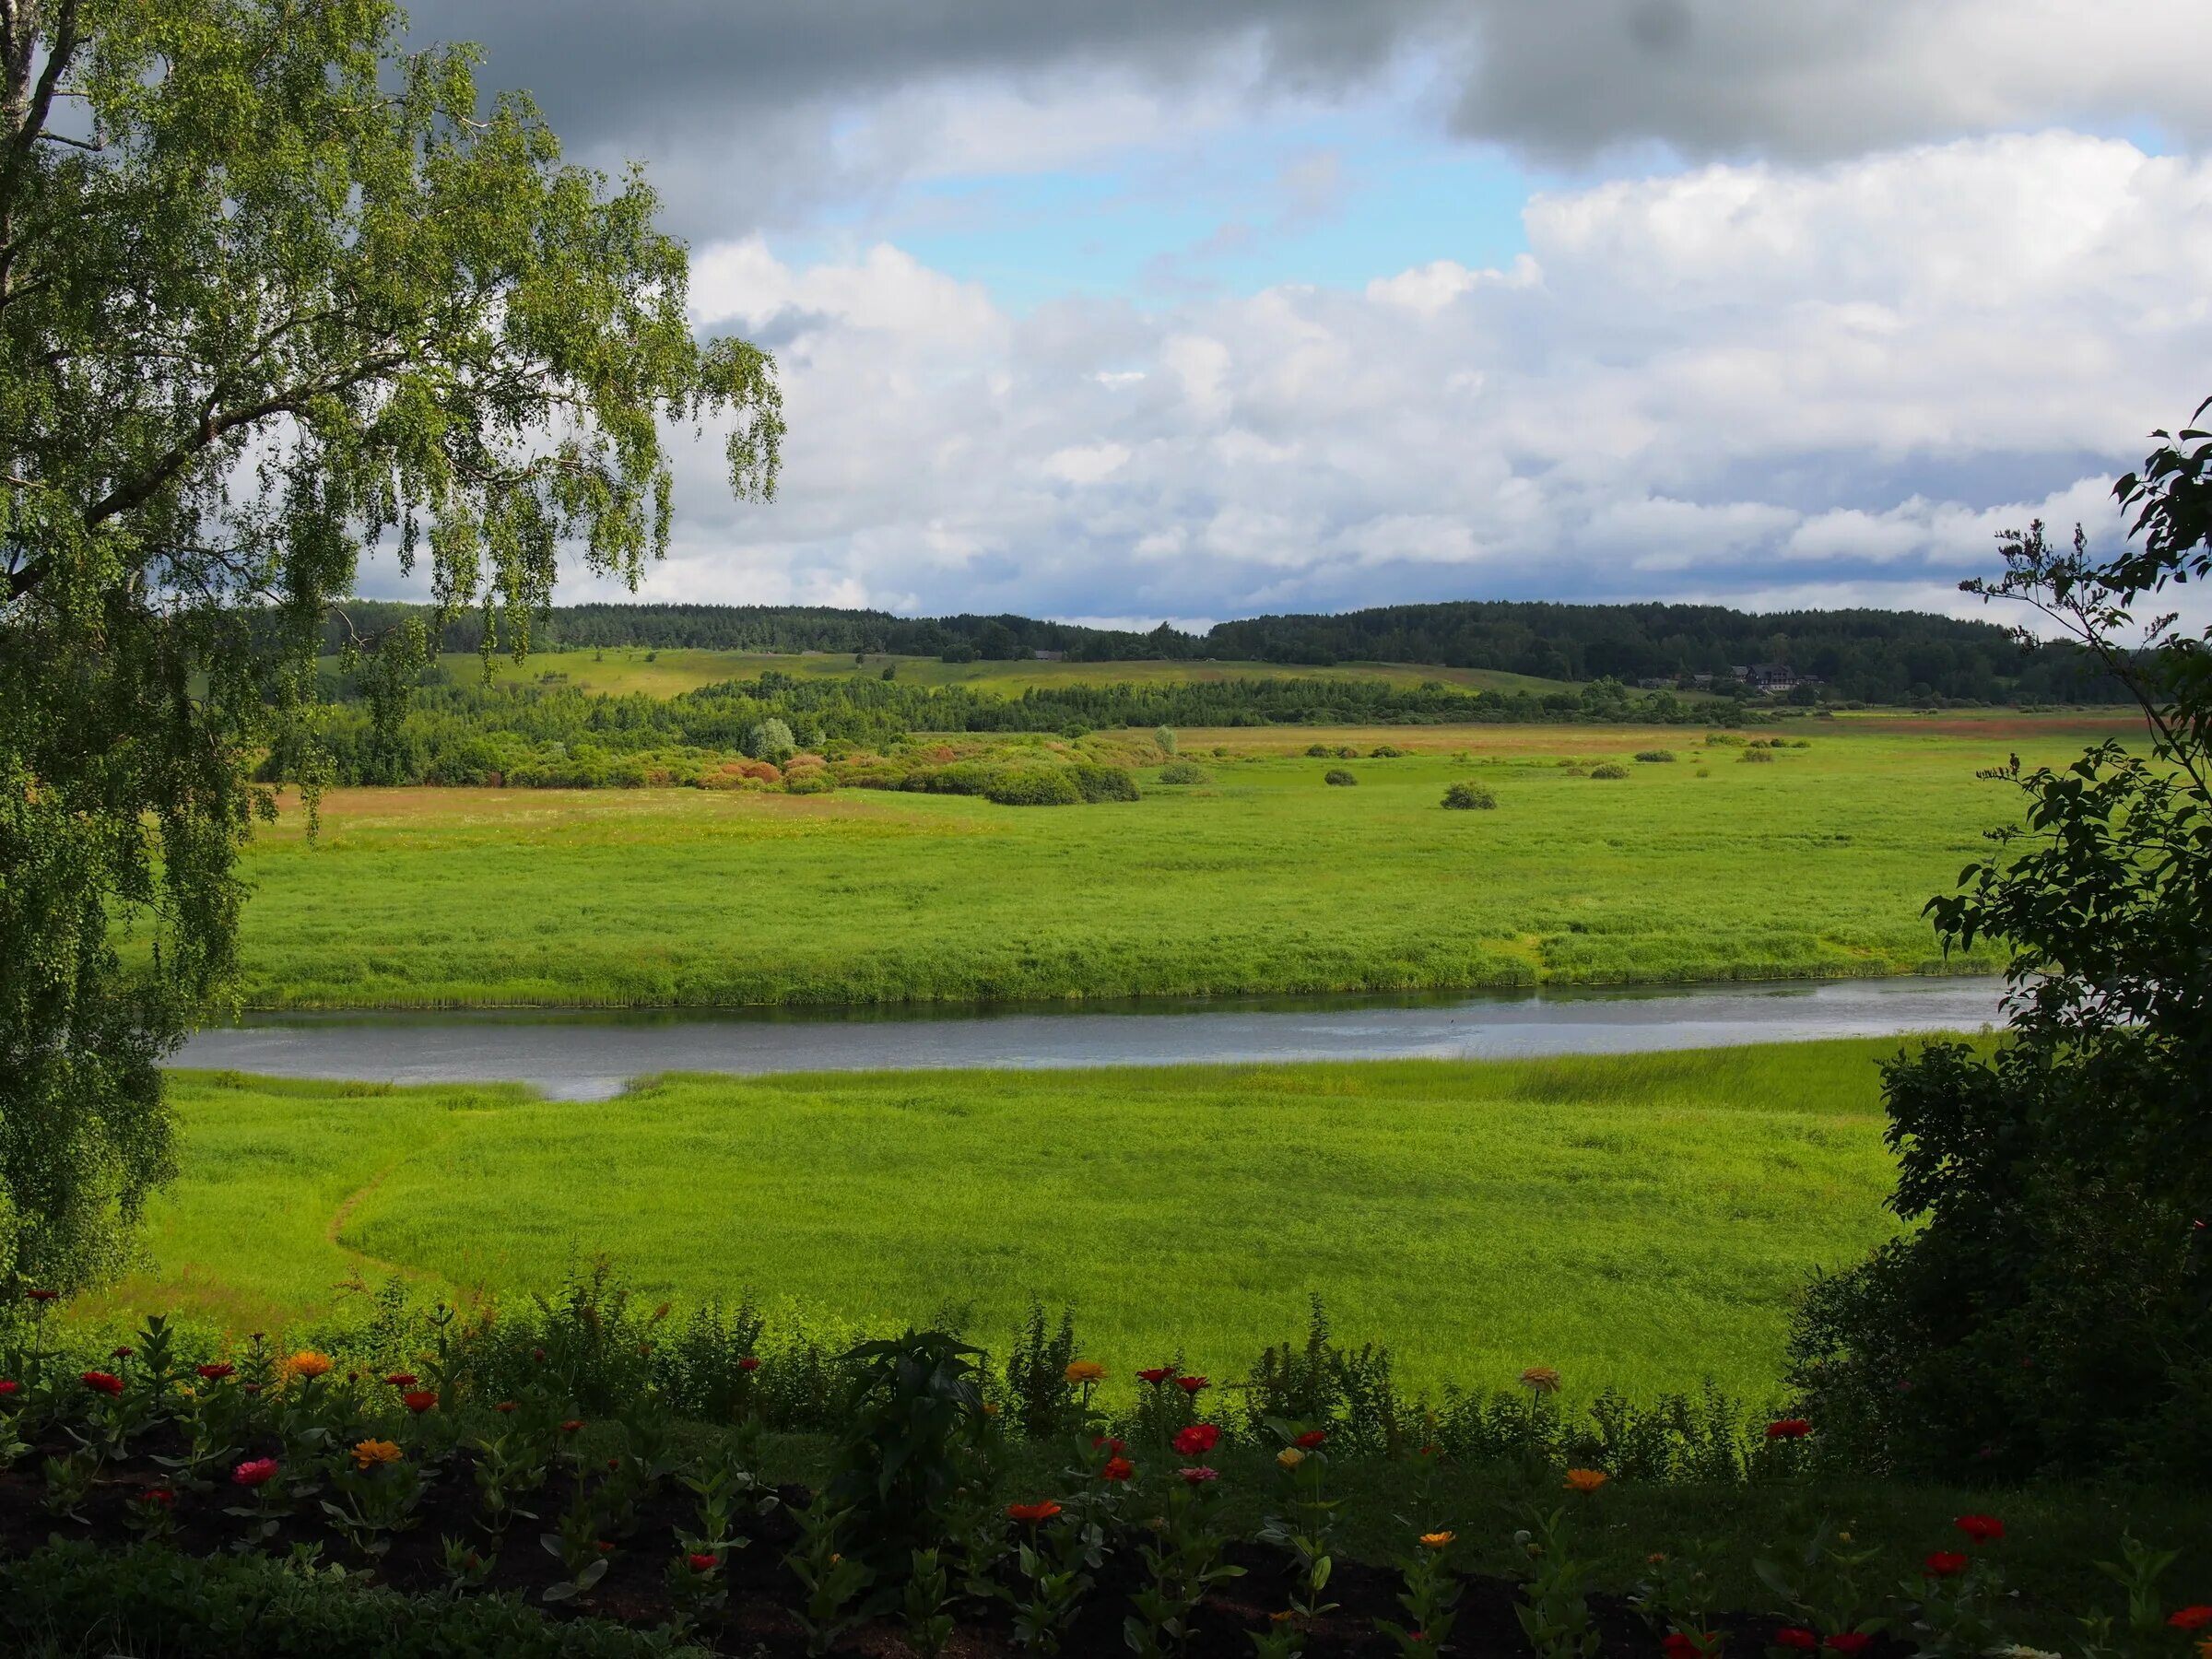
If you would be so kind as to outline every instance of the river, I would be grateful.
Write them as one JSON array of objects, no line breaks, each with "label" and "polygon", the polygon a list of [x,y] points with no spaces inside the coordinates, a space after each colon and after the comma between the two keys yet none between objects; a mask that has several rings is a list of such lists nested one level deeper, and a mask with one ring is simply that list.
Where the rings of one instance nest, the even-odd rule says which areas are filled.
[{"label": "river", "polygon": [[193,1036],[173,1064],[283,1077],[413,1084],[519,1080],[558,1099],[607,1100],[640,1076],[673,1070],[740,1074],[891,1068],[1018,1068],[1615,1053],[1824,1038],[1880,1037],[1930,1030],[1974,1030],[1999,1020],[2002,982],[1990,978],[1924,977],[1417,996],[1358,996],[805,1010],[360,1012],[259,1015]]}]

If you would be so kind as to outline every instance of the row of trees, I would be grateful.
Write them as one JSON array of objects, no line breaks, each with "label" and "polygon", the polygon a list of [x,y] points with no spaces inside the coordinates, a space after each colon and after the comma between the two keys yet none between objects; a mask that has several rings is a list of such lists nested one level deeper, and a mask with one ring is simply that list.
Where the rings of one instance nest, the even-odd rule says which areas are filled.
[{"label": "row of trees", "polygon": [[[1357,660],[1420,663],[1571,680],[1715,677],[1725,686],[1735,666],[1774,662],[1821,680],[1835,698],[1888,703],[1936,697],[1959,700],[2065,702],[2119,701],[2126,692],[2098,658],[2074,641],[2026,642],[1996,625],[1918,613],[1867,610],[1752,615],[1722,607],[1659,605],[1587,606],[1487,601],[1393,606],[1334,616],[1273,616],[1219,624],[1202,636],[1162,627],[1148,632],[1101,630],[1009,615],[904,618],[880,612],[792,607],[596,604],[553,608],[535,626],[540,645],[921,654],[956,660],[1022,660],[1046,651],[1081,661],[1237,660],[1324,666]],[[386,628],[427,615],[416,606],[357,604],[326,627],[326,647],[336,651],[351,629]],[[442,624],[443,649],[473,653],[486,637],[482,617],[465,614]]]}]

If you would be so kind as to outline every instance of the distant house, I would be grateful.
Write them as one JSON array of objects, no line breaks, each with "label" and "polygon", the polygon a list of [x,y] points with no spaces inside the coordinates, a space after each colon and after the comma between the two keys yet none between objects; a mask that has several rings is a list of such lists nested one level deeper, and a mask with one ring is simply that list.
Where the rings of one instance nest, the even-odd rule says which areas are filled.
[{"label": "distant house", "polygon": [[1819,680],[1815,677],[1799,674],[1788,665],[1767,663],[1736,667],[1732,670],[1735,677],[1754,688],[1765,692],[1787,692],[1801,685],[1819,685]]},{"label": "distant house", "polygon": [[1032,652],[1033,660],[1041,661],[1055,662],[1064,661],[1066,653],[1063,651],[1039,649]]}]

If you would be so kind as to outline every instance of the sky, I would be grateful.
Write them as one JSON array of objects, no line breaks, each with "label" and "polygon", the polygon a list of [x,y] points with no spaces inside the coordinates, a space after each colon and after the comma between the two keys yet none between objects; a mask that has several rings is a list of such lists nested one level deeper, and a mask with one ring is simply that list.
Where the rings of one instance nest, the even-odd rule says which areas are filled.
[{"label": "sky", "polygon": [[[908,614],[1003,611],[1136,627],[1448,598],[1715,601],[1757,609],[1872,604],[1981,614],[1957,582],[1995,570],[1995,535],[2033,519],[2115,537],[2110,482],[2212,389],[2212,6],[2183,0],[446,0],[417,8],[418,38],[479,41],[485,87],[528,88],[573,159],[609,170],[641,163],[693,255],[692,309],[701,334],[741,333],[776,354],[792,427],[778,500],[738,505],[721,482],[718,443],[677,432],[674,547],[638,599],[875,606]],[[627,596],[578,571],[561,599]],[[373,566],[363,591],[400,592]]]}]

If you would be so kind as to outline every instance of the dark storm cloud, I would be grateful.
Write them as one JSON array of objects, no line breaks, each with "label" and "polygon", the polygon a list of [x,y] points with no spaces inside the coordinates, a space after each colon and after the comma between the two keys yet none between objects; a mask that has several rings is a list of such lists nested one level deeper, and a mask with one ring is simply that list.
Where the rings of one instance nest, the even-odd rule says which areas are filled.
[{"label": "dark storm cloud", "polygon": [[[648,161],[679,226],[698,236],[807,217],[826,202],[863,200],[895,184],[924,144],[895,124],[856,147],[850,135],[903,94],[930,89],[949,100],[986,84],[1049,107],[1082,77],[1107,78],[1158,95],[1330,97],[1368,85],[1384,65],[1410,60],[1425,67],[1452,131],[1545,158],[1581,160],[1622,145],[1660,144],[1686,157],[1833,159],[1890,145],[2032,125],[2149,126],[2174,142],[2193,143],[2212,130],[2212,100],[2194,69],[2212,48],[2212,8],[2196,0],[2136,0],[2124,31],[2088,0],[453,0],[417,9],[417,37],[479,41],[489,52],[486,85],[529,88],[576,154],[596,162]],[[1028,165],[1013,135],[1005,166]]]}]

